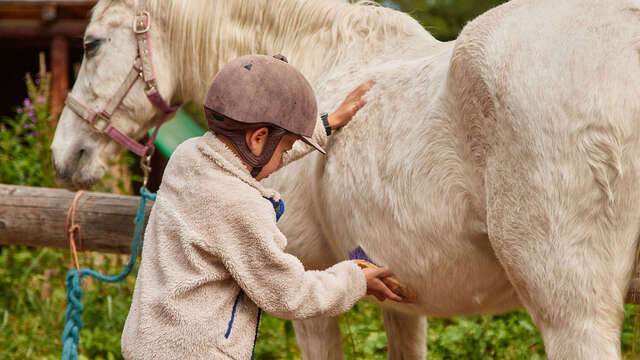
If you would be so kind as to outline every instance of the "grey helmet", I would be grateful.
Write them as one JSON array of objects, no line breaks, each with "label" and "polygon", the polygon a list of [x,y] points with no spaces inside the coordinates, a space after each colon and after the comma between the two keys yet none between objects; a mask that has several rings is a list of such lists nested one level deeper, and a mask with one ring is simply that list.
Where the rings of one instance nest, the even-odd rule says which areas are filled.
[{"label": "grey helmet", "polygon": [[[232,60],[218,72],[208,90],[203,105],[210,130],[229,139],[240,155],[253,168],[252,175],[255,177],[271,158],[282,137],[288,133],[296,134],[305,142],[324,154],[325,152],[311,137],[315,128],[318,115],[316,98],[313,90],[306,78],[281,55],[270,56],[262,55],[247,55]],[[270,127],[269,137],[261,155],[255,156],[247,146],[244,130],[263,126]]]}]

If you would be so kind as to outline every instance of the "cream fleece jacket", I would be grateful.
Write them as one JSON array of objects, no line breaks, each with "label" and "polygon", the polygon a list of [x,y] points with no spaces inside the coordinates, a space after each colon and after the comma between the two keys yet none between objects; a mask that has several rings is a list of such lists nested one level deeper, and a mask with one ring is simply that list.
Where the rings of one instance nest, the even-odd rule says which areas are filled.
[{"label": "cream fleece jacket", "polygon": [[[321,316],[335,316],[348,310],[366,293],[366,282],[362,271],[351,261],[341,262],[324,271],[306,271],[297,258],[284,252],[286,238],[278,229],[273,205],[265,197],[279,201],[280,194],[265,188],[251,176],[239,158],[210,132],[201,137],[188,140],[177,148],[169,162],[146,228],[141,262],[130,308],[121,339],[124,359],[251,359],[258,324],[259,308],[281,318],[298,319]],[[287,156],[287,163],[309,152],[310,146],[294,146]],[[325,142],[324,129],[314,136],[321,144]]]}]

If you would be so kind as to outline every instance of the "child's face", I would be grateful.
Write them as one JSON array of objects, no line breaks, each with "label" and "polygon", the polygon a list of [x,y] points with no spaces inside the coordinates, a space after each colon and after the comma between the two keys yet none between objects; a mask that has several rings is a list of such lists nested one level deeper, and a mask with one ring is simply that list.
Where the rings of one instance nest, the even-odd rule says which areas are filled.
[{"label": "child's face", "polygon": [[282,160],[283,154],[287,151],[291,149],[296,140],[298,140],[298,136],[293,134],[288,134],[283,137],[278,145],[275,150],[273,155],[270,160],[262,169],[260,173],[256,176],[256,180],[260,181],[261,180],[268,177],[272,173],[278,169],[282,164]]}]

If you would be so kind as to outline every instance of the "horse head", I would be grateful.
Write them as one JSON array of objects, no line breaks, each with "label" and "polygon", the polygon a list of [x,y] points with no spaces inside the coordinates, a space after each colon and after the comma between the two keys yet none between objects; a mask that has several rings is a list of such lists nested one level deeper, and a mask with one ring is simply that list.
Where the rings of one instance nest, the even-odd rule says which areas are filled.
[{"label": "horse head", "polygon": [[171,99],[174,92],[174,82],[170,75],[169,56],[162,40],[165,24],[164,20],[153,16],[162,13],[145,8],[145,1],[125,0],[103,0],[96,5],[84,35],[84,57],[75,83],[68,97],[57,127],[51,148],[58,185],[72,188],[89,188],[103,177],[110,162],[116,159],[124,145],[140,155],[145,155],[146,148],[133,140],[143,137],[151,127],[168,114],[168,106],[164,99]]}]

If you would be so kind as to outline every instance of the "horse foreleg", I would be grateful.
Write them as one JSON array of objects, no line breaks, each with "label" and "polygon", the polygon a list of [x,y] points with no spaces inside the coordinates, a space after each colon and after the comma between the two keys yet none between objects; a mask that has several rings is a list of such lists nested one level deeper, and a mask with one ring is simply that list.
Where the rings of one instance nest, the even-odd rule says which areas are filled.
[{"label": "horse foreleg", "polygon": [[427,352],[426,338],[427,330],[427,325],[426,318],[422,316],[408,315],[384,309],[382,311],[385,330],[387,335],[388,349],[388,359],[393,360],[410,360],[425,359]]},{"label": "horse foreleg", "polygon": [[301,351],[302,358],[305,360],[343,360],[343,355],[341,333],[339,326],[338,317],[334,318],[313,318],[305,320],[299,320],[293,321],[297,341]]}]

